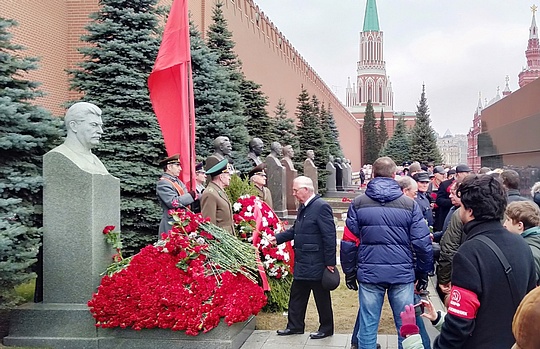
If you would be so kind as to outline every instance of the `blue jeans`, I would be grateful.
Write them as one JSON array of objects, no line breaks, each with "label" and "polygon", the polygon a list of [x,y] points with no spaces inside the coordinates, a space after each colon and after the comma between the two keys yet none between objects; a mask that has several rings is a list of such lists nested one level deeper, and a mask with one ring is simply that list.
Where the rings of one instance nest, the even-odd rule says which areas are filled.
[{"label": "blue jeans", "polygon": [[414,298],[414,283],[402,284],[377,284],[359,283],[359,298],[360,308],[359,312],[360,322],[358,334],[358,343],[360,349],[372,349],[376,348],[378,328],[385,294],[388,292],[388,297],[393,314],[395,325],[397,330],[399,349],[402,349],[402,343],[403,339],[399,334],[399,330],[401,326],[401,319],[400,314],[404,309],[406,305],[413,304]]},{"label": "blue jeans", "polygon": [[358,335],[360,323],[360,313],[358,310],[357,315],[354,328],[352,333],[351,344],[358,346]]},{"label": "blue jeans", "polygon": [[[421,335],[423,346],[424,349],[431,349],[431,341],[428,333],[427,333],[423,319],[421,316],[416,316],[416,325],[418,326],[420,335]],[[421,299],[419,295],[415,294],[414,297],[414,304],[418,304],[419,303]]]}]

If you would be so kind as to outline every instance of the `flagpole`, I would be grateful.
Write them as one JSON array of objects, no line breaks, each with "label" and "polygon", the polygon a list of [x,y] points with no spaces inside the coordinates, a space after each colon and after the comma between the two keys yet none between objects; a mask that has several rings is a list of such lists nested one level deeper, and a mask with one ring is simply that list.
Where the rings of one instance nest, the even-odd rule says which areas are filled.
[{"label": "flagpole", "polygon": [[[194,107],[194,103],[193,98],[190,98],[188,109],[189,115],[189,134],[190,156],[190,162],[191,166],[190,175],[191,190],[195,190],[196,188],[194,173],[195,169],[195,139],[194,130],[195,126]],[[194,98],[193,91],[192,76],[191,63],[191,59],[186,63],[188,82],[187,80],[188,91],[190,96]]]}]

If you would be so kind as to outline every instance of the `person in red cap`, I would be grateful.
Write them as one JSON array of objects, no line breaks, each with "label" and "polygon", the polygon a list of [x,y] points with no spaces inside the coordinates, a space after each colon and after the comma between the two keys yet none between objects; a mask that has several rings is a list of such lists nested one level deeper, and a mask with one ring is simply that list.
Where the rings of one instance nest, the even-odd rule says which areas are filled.
[{"label": "person in red cap", "polygon": [[156,187],[156,193],[160,204],[163,210],[162,218],[160,224],[158,234],[166,233],[173,227],[170,223],[170,217],[168,213],[170,209],[184,208],[194,202],[197,196],[194,191],[188,191],[185,185],[178,177],[182,169],[180,161],[179,154],[175,154],[162,160],[159,164],[163,168],[164,172],[160,179],[158,181]]}]

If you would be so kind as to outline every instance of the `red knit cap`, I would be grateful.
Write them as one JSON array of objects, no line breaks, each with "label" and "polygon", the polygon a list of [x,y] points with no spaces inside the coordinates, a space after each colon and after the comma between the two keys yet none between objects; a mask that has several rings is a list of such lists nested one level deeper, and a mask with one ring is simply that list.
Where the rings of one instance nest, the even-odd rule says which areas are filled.
[{"label": "red knit cap", "polygon": [[521,302],[514,316],[512,327],[512,329],[518,348],[523,349],[536,349],[540,348],[540,287],[537,287],[526,295]]}]

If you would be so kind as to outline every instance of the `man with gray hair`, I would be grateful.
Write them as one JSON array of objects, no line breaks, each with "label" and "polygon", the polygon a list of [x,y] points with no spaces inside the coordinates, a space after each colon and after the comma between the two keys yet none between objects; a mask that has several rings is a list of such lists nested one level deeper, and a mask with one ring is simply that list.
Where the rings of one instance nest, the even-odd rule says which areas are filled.
[{"label": "man with gray hair", "polygon": [[102,112],[100,108],[91,103],[85,102],[77,102],[68,109],[65,116],[64,123],[67,131],[67,135],[63,144],[51,150],[51,152],[57,152],[63,154],[82,170],[90,173],[99,174],[108,174],[108,171],[98,157],[92,153],[91,149],[98,145],[103,132],[102,128],[103,124],[101,116]]},{"label": "man with gray hair", "polygon": [[336,257],[336,230],[332,210],[329,204],[319,196],[314,194],[313,182],[309,177],[299,176],[293,182],[292,193],[301,204],[294,225],[286,231],[269,238],[269,242],[280,244],[294,239],[295,254],[294,259],[294,277],[290,292],[287,327],[282,330],[278,330],[277,334],[282,336],[304,333],[305,319],[308,301],[312,291],[319,315],[319,330],[310,334],[310,339],[319,339],[334,335],[334,325],[330,291],[324,288],[322,283],[323,273],[325,269],[335,273]]}]

